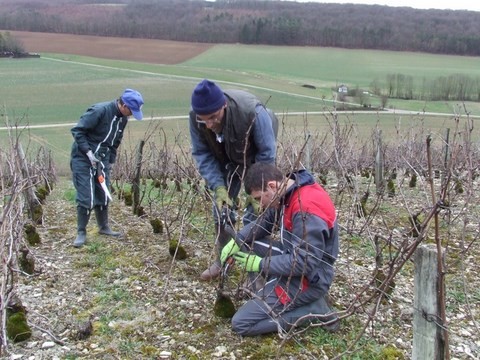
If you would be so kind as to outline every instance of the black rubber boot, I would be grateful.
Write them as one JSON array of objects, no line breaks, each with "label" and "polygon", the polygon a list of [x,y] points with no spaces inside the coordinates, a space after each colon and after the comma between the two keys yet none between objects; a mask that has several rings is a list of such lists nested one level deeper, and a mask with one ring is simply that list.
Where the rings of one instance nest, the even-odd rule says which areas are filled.
[{"label": "black rubber boot", "polygon": [[104,235],[116,237],[120,237],[122,233],[118,232],[112,231],[110,227],[109,228],[108,213],[108,207],[106,206],[97,206],[93,209],[95,209],[95,214],[97,221],[97,222],[99,229],[99,233]]},{"label": "black rubber boot", "polygon": [[73,244],[74,247],[79,248],[83,246],[86,242],[86,228],[89,221],[90,215],[90,210],[79,206],[77,206],[77,236]]}]

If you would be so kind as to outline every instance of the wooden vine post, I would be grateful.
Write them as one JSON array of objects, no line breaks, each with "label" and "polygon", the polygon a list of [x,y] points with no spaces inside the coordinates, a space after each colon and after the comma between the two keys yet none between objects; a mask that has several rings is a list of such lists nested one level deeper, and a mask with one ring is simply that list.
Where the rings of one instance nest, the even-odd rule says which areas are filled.
[{"label": "wooden vine post", "polygon": [[138,147],[136,155],[135,166],[135,174],[132,186],[133,208],[134,213],[137,214],[138,207],[140,206],[140,182],[141,172],[143,153],[143,148],[145,144],[145,140],[141,140]]},{"label": "wooden vine post", "polygon": [[382,146],[382,131],[378,129],[377,134],[377,144],[376,148],[375,167],[375,183],[378,195],[383,194],[384,190],[384,162]]},{"label": "wooden vine post", "polygon": [[426,359],[439,360],[445,359],[444,355],[445,351],[445,342],[443,336],[443,326],[442,321],[438,314],[439,302],[438,294],[439,288],[437,265],[437,250],[435,244],[419,246],[415,253],[414,260],[415,265],[414,286],[414,305],[413,328],[413,345],[412,360],[422,360]]},{"label": "wooden vine post", "polygon": [[39,224],[42,222],[43,212],[41,205],[35,193],[31,178],[29,173],[28,166],[25,155],[22,145],[19,142],[16,147],[17,153],[18,165],[21,170],[22,176],[24,180],[27,184],[24,191],[24,195],[27,203],[27,208],[29,217],[35,224]]},{"label": "wooden vine post", "polygon": [[427,136],[428,175],[427,180],[430,185],[433,206],[437,209],[433,214],[435,229],[435,245],[429,247],[425,245],[417,249],[415,255],[415,279],[413,339],[413,347],[412,360],[430,359],[437,360],[450,360],[449,342],[445,306],[445,289],[444,250],[441,245],[439,227],[439,213],[443,199],[437,202],[433,181],[431,146],[431,136]]}]

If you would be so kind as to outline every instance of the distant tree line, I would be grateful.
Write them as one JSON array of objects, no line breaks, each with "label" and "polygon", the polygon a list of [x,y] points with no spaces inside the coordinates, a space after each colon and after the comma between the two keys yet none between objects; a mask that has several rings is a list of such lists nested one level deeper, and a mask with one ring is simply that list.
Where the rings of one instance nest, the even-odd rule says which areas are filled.
[{"label": "distant tree line", "polygon": [[426,52],[441,54],[480,56],[480,12],[444,10],[420,10],[404,7],[397,8],[384,6],[366,5],[310,3],[298,3],[286,1],[230,0],[211,2],[200,0],[109,0],[107,5],[99,1],[51,0],[0,0],[0,29],[142,38],[214,43],[232,43],[313,46]]},{"label": "distant tree line", "polygon": [[23,45],[8,32],[4,33],[0,32],[0,57],[12,57],[18,54],[25,53]]},{"label": "distant tree line", "polygon": [[454,74],[447,76],[438,77],[432,80],[422,79],[416,79],[412,75],[396,74],[388,74],[384,80],[374,80],[370,85],[370,92],[381,97],[402,99],[409,100],[436,101],[480,101],[480,77],[471,77],[461,74]]}]

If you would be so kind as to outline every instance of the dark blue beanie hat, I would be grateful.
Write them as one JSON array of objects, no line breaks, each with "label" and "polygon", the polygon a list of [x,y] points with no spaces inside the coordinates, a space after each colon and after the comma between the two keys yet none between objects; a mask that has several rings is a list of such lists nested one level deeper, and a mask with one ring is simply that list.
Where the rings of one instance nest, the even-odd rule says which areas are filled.
[{"label": "dark blue beanie hat", "polygon": [[191,101],[191,105],[194,112],[199,115],[206,115],[214,113],[220,109],[225,103],[225,97],[223,92],[220,87],[213,82],[206,79],[204,79],[196,86],[192,94]]}]

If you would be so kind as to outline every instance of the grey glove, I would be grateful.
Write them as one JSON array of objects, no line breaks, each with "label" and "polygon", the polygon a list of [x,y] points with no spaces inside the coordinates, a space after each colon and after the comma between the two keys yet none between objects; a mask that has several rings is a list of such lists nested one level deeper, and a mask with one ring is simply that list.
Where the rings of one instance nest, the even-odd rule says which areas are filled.
[{"label": "grey glove", "polygon": [[92,151],[93,150],[89,150],[86,154],[91,163],[92,167],[96,168],[97,167],[97,163],[101,161],[97,158],[95,156]]}]

